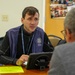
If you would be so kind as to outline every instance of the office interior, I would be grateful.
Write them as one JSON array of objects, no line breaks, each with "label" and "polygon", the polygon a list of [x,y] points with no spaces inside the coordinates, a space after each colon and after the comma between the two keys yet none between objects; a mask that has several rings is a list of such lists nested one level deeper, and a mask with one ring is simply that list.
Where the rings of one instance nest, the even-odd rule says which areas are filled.
[{"label": "office interior", "polygon": [[[42,28],[47,34],[48,35],[55,35],[63,39],[64,39],[64,37],[61,32],[64,28],[64,18],[58,18],[54,19],[56,18],[51,18],[50,6],[51,0],[14,0],[16,1],[12,0],[5,0],[7,1],[3,0],[0,0],[0,37],[4,37],[7,30],[9,30],[11,28],[16,27],[20,25],[21,25],[21,14],[23,9],[27,6],[34,6],[39,10],[40,16],[39,25],[38,26]],[[38,75],[36,74],[43,75],[47,75],[47,73],[48,69],[44,71],[41,72],[33,70],[34,71],[26,71],[25,67],[24,70],[24,72],[29,75],[30,74],[36,75],[34,74]],[[25,75],[23,74],[16,74],[19,75]],[[15,73],[14,75],[16,75]]]}]

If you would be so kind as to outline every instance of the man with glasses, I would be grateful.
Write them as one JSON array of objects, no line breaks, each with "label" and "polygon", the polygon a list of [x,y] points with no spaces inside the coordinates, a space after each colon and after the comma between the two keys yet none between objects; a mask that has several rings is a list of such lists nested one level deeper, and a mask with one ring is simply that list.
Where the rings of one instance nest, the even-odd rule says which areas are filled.
[{"label": "man with glasses", "polygon": [[50,62],[50,70],[48,71],[48,75],[75,75],[75,8],[72,8],[67,14],[65,20],[64,19],[64,24],[65,38],[67,42],[68,43],[55,47],[55,49],[53,53],[52,58]]}]

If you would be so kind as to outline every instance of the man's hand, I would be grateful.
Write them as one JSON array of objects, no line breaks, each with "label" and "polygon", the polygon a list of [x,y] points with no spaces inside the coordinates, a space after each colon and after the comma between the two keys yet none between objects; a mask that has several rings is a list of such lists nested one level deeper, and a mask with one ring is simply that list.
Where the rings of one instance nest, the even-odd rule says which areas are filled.
[{"label": "man's hand", "polygon": [[21,65],[26,61],[28,61],[29,55],[27,55],[23,54],[16,62],[16,65]]}]

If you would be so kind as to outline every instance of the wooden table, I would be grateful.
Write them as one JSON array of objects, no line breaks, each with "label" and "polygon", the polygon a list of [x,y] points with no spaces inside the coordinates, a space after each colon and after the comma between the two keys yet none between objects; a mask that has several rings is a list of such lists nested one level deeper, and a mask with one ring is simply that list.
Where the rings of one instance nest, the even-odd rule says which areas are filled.
[{"label": "wooden table", "polygon": [[25,67],[23,67],[24,73],[14,73],[4,74],[0,74],[1,75],[47,75],[48,69],[47,67],[46,69],[42,71],[38,69],[36,70],[26,70]]}]

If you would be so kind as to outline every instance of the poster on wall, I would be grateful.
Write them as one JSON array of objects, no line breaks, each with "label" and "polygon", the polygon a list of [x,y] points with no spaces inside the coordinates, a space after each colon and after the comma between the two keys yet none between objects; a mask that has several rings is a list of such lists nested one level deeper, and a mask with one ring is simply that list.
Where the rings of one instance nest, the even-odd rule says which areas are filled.
[{"label": "poster on wall", "polygon": [[75,7],[75,0],[50,0],[50,6],[51,18],[65,18],[65,17],[67,13],[71,8]]}]

